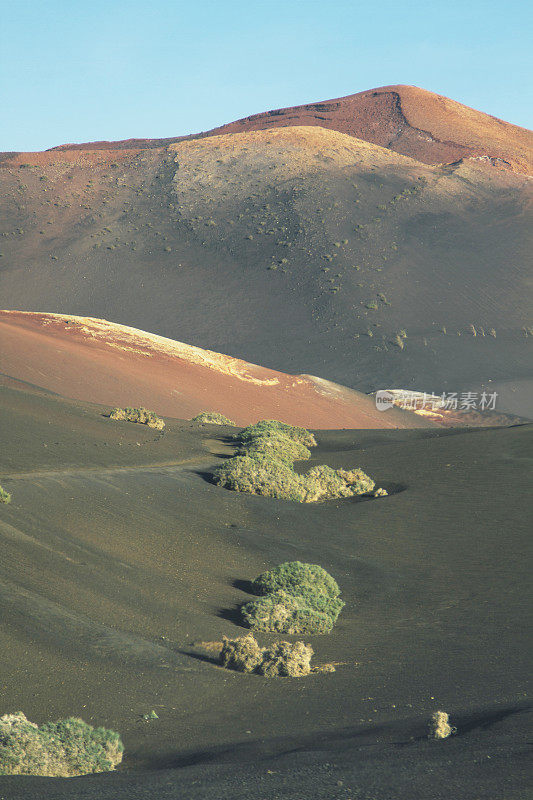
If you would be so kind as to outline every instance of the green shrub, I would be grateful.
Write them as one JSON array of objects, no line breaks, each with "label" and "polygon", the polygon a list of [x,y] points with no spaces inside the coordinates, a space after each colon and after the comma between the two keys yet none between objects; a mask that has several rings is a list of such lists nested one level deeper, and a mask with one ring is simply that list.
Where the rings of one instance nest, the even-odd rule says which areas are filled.
[{"label": "green shrub", "polygon": [[375,488],[375,482],[360,469],[346,470],[342,469],[336,470],[326,465],[320,465],[314,467],[301,477],[304,481],[306,494],[303,502],[313,502],[330,499],[341,498],[370,493]]},{"label": "green shrub", "polygon": [[300,677],[311,673],[311,660],[313,653],[312,648],[300,641],[293,643],[282,641],[278,641],[262,649],[251,633],[246,636],[231,640],[224,637],[222,650],[220,656],[220,663],[226,668],[242,672],[259,674],[268,677]]},{"label": "green shrub", "polygon": [[231,426],[235,426],[237,424],[220,413],[204,411],[192,418],[191,421],[200,424],[210,424]]},{"label": "green shrub", "polygon": [[153,412],[143,408],[135,408],[128,407],[124,408],[114,408],[108,415],[112,420],[127,421],[137,423],[144,424],[151,428],[162,430],[165,426],[165,422]]},{"label": "green shrub", "polygon": [[260,435],[250,438],[237,449],[237,455],[245,455],[251,458],[258,458],[262,456],[268,457],[276,461],[280,461],[291,464],[296,461],[307,460],[311,457],[311,452],[305,445],[281,432],[275,431],[269,431]]},{"label": "green shrub", "polygon": [[311,455],[308,447],[317,445],[314,436],[307,430],[275,421],[264,420],[244,429],[234,437],[239,443],[236,455],[214,470],[213,477],[216,484],[235,491],[300,502],[314,502],[328,499],[349,497],[372,492],[375,482],[359,469],[347,470],[336,470],[326,465],[315,466],[305,474],[296,473],[293,467],[294,462],[309,459]]},{"label": "green shrub", "polygon": [[5,490],[4,490],[2,486],[0,486],[0,503],[2,503],[7,504],[11,502],[11,494]]},{"label": "green shrub", "polygon": [[243,621],[252,629],[267,632],[294,634],[320,634],[330,632],[345,604],[340,598],[340,590],[336,581],[319,565],[294,561],[283,563],[273,569],[259,575],[252,583],[252,591],[261,596],[242,605],[240,610]]},{"label": "green shrub", "polygon": [[258,595],[265,595],[279,590],[309,598],[314,598],[318,596],[331,597],[338,597],[340,593],[339,586],[332,576],[323,568],[316,564],[303,563],[299,561],[283,562],[278,566],[259,575],[252,583],[252,591]]},{"label": "green shrub", "polygon": [[289,438],[302,444],[308,447],[316,446],[317,443],[314,435],[302,427],[294,426],[275,420],[262,420],[252,425],[245,428],[235,437],[241,442],[245,442],[257,437],[259,435],[268,435],[269,433],[276,432],[282,433]]},{"label": "green shrub", "polygon": [[311,660],[314,652],[310,645],[306,645],[301,641],[292,643],[285,641],[278,641],[273,643],[263,651],[263,659],[257,669],[258,673],[266,677],[301,677],[311,673]]},{"label": "green shrub", "polygon": [[225,668],[248,673],[255,672],[262,660],[262,649],[252,634],[231,640],[225,637],[223,639],[223,644],[220,656],[220,662]]},{"label": "green shrub", "polygon": [[216,484],[235,491],[275,498],[304,502],[305,494],[301,485],[300,476],[293,470],[292,466],[267,456],[258,454],[257,457],[253,457],[239,455],[229,459],[222,465],[214,470],[213,474]]},{"label": "green shrub", "polygon": [[34,775],[54,777],[66,777],[113,770],[122,760],[123,746],[118,733],[102,728],[94,728],[80,719],[72,718],[39,726],[27,720],[22,712],[0,716],[0,775]]},{"label": "green shrub", "polygon": [[337,597],[333,598],[318,594],[315,598],[301,596],[280,590],[248,602],[241,607],[241,613],[243,620],[251,629],[259,631],[292,634],[325,634],[331,631],[345,603]]},{"label": "green shrub", "polygon": [[326,465],[317,466],[302,475],[296,473],[289,463],[261,454],[256,457],[239,455],[228,460],[213,473],[216,484],[235,491],[298,502],[314,502],[337,498],[343,498],[370,493],[376,484],[360,470],[335,470]]}]

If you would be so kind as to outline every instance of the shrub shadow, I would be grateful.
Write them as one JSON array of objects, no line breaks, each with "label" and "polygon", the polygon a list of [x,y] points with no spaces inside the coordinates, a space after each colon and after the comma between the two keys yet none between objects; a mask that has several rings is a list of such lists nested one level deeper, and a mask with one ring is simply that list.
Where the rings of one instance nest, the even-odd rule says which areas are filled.
[{"label": "shrub shadow", "polygon": [[[243,620],[240,612],[241,604],[237,604],[231,608],[221,608],[216,613],[218,617],[231,622],[237,626],[244,629],[248,629]],[[234,579],[230,585],[235,588],[249,595],[256,596],[252,589],[252,582],[244,579]]]},{"label": "shrub shadow", "polygon": [[217,610],[216,615],[220,618],[224,619],[233,623],[239,627],[245,628],[242,618],[240,610],[240,606],[237,605],[232,608],[224,608]]},{"label": "shrub shadow", "polygon": [[192,473],[197,475],[203,479],[203,480],[212,485],[216,485],[214,480],[212,471],[200,470],[191,470]]},{"label": "shrub shadow", "polygon": [[406,490],[409,486],[399,483],[388,482],[379,485],[383,488],[388,492],[388,495],[392,495],[400,493]]},{"label": "shrub shadow", "polygon": [[248,594],[255,595],[253,591],[253,585],[252,581],[239,579],[236,579],[231,583],[232,587],[236,588]]},{"label": "shrub shadow", "polygon": [[206,653],[202,653],[184,649],[176,651],[181,654],[200,661],[214,665],[220,666],[220,661],[216,658]]}]

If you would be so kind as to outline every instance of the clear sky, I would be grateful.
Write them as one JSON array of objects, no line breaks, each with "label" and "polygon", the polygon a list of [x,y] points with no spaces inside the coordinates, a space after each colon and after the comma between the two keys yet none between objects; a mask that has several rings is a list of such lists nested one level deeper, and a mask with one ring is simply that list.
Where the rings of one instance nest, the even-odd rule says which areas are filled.
[{"label": "clear sky", "polygon": [[411,84],[442,94],[485,112],[526,127],[533,127],[532,42],[532,0],[411,0],[362,2],[355,0],[271,0],[265,3],[258,0],[129,0],[2,0],[0,16],[0,150],[41,150],[61,143],[137,137],[166,137],[201,131],[260,111],[337,97],[388,84]]}]

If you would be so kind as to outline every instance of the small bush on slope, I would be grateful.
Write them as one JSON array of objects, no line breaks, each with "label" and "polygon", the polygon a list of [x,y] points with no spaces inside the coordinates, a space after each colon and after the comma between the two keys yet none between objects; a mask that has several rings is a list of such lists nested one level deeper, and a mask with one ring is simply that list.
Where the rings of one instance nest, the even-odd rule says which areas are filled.
[{"label": "small bush on slope", "polygon": [[94,728],[79,719],[72,718],[39,726],[27,720],[22,712],[0,716],[0,775],[33,775],[55,777],[68,777],[112,770],[123,760],[123,746],[118,733],[102,728]]},{"label": "small bush on slope", "polygon": [[246,455],[239,455],[229,459],[214,471],[215,482],[219,485],[235,491],[300,502],[315,502],[321,500],[349,497],[371,492],[376,484],[360,470],[335,470],[328,466],[324,465],[314,467],[305,474],[297,474],[289,462],[276,457],[275,451],[267,456],[264,452],[258,452],[257,457]]},{"label": "small bush on slope", "polygon": [[295,473],[291,465],[264,455],[253,458],[247,456],[238,456],[229,459],[214,471],[215,482],[219,485],[235,491],[275,498],[304,502],[305,492],[301,484],[300,476]]},{"label": "small bush on slope", "polygon": [[192,418],[191,421],[200,424],[210,424],[231,426],[235,426],[237,424],[222,414],[217,412],[210,412],[204,411]]},{"label": "small bush on slope", "polygon": [[340,588],[331,575],[319,565],[294,561],[283,563],[273,569],[259,575],[252,583],[252,590],[261,597],[241,605],[241,614],[244,622],[254,630],[292,634],[318,634],[330,632],[345,604],[340,598]]},{"label": "small bush on slope", "polygon": [[276,420],[261,420],[255,424],[245,428],[234,437],[243,443],[259,436],[267,435],[273,433],[281,433],[293,440],[299,442],[307,447],[317,446],[315,436],[305,429],[297,426],[292,426]]},{"label": "small bush on slope", "polygon": [[251,629],[264,632],[271,632],[291,634],[323,634],[331,631],[345,603],[339,598],[320,595],[313,599],[279,590],[247,603],[240,607],[243,620]]},{"label": "small bush on slope", "polygon": [[431,716],[428,727],[428,736],[433,739],[440,740],[446,738],[452,734],[456,733],[456,729],[449,724],[449,713],[442,711],[436,711]]},{"label": "small bush on slope", "polygon": [[346,470],[342,469],[336,470],[326,465],[320,465],[314,467],[303,475],[305,490],[305,502],[313,502],[320,500],[349,497],[369,493],[375,489],[375,482],[360,469]]},{"label": "small bush on slope", "polygon": [[323,568],[316,564],[303,563],[299,561],[283,562],[278,566],[259,575],[252,583],[252,591],[258,595],[265,595],[280,590],[308,598],[314,599],[319,596],[330,597],[338,597],[340,593],[339,586],[332,576]]},{"label": "small bush on slope", "polygon": [[11,502],[11,494],[5,490],[4,490],[2,486],[0,486],[0,503],[2,503],[7,504]]},{"label": "small bush on slope", "polygon": [[253,636],[249,635],[231,640],[224,637],[220,660],[221,664],[226,668],[242,672],[254,673],[269,677],[299,677],[309,674],[311,670],[312,647],[301,642],[289,643],[291,642],[278,641],[265,648],[261,648]]},{"label": "small bush on slope", "polygon": [[153,412],[143,408],[135,408],[128,407],[124,408],[114,408],[108,415],[112,420],[127,421],[136,423],[145,424],[152,429],[162,430],[165,426],[165,422]]},{"label": "small bush on slope", "polygon": [[266,456],[274,461],[282,461],[287,464],[292,465],[295,461],[308,460],[311,456],[310,450],[301,442],[290,437],[281,432],[275,431],[269,431],[262,434],[250,438],[237,449],[237,454],[247,456],[251,458],[258,458],[262,456]]},{"label": "small bush on slope", "polygon": [[225,668],[248,673],[255,672],[262,660],[262,649],[252,634],[251,634],[231,640],[226,637],[223,638],[223,644],[220,656],[220,662]]},{"label": "small bush on slope", "polygon": [[278,676],[283,677],[300,677],[311,673],[311,659],[314,652],[310,645],[307,645],[300,641],[293,643],[282,641],[278,641],[273,643],[264,650],[262,663],[258,667],[259,674],[268,677]]}]

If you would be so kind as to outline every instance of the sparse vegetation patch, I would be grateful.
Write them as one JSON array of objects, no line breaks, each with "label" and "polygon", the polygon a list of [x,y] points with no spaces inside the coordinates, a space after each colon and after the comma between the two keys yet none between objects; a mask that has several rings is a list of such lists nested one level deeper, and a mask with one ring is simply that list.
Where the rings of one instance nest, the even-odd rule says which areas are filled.
[{"label": "sparse vegetation patch", "polygon": [[110,419],[121,421],[127,421],[137,423],[144,424],[151,428],[162,431],[165,426],[164,420],[157,416],[154,412],[150,411],[145,408],[135,408],[127,407],[125,408],[114,408],[108,415]]},{"label": "sparse vegetation patch", "polygon": [[268,677],[300,677],[311,673],[311,659],[313,655],[313,648],[301,641],[293,643],[282,641],[275,642],[262,649],[252,634],[248,635],[234,639],[224,638],[222,650],[220,656],[220,663],[226,668],[242,672],[259,674]]},{"label": "sparse vegetation patch", "polygon": [[192,418],[191,421],[200,424],[210,424],[231,426],[235,426],[237,424],[220,413],[204,411]]},{"label": "sparse vegetation patch", "polygon": [[52,777],[69,777],[113,770],[122,760],[124,750],[119,734],[113,731],[102,728],[94,728],[80,719],[71,718],[39,726],[29,721],[22,712],[0,716],[0,775],[32,775]]},{"label": "sparse vegetation patch", "polygon": [[252,583],[252,589],[259,597],[241,606],[241,614],[244,622],[254,630],[291,634],[321,634],[330,632],[345,604],[340,598],[340,590],[336,581],[319,565],[295,561],[285,563],[258,576]]},{"label": "sparse vegetation patch", "polygon": [[449,724],[449,713],[442,711],[436,711],[431,716],[428,727],[428,736],[433,739],[440,740],[447,738],[452,734],[456,732],[456,729]]},{"label": "sparse vegetation patch", "polygon": [[2,503],[7,504],[11,502],[11,494],[5,490],[1,485],[0,487],[0,503]]}]

